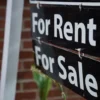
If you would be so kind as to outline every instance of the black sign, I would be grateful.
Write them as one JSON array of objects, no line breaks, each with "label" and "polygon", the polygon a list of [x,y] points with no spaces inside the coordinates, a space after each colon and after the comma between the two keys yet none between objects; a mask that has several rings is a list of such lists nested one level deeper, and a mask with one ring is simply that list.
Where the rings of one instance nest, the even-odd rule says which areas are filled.
[{"label": "black sign", "polygon": [[38,38],[38,36],[41,40],[49,42],[55,45],[57,45],[66,48],[70,48],[75,50],[79,48],[81,48],[82,52],[88,54],[95,56],[100,56],[100,7],[83,7],[80,9],[79,10],[79,6],[68,6],[64,7],[60,6],[55,6],[49,7],[50,6],[46,7],[40,7],[40,9],[39,9],[36,7],[31,8],[32,14],[32,34],[34,38]]},{"label": "black sign", "polygon": [[29,0],[32,1],[45,1],[58,2],[100,2],[100,0]]},{"label": "black sign", "polygon": [[43,71],[43,72],[51,77],[65,86],[71,89],[75,92],[87,99],[90,100],[100,100],[100,70],[99,72],[100,63],[89,59],[84,57],[81,60],[78,56],[78,55],[68,52],[67,51],[62,49],[62,48],[59,49],[55,47],[54,46],[53,44],[45,42],[46,41],[40,41],[36,39],[34,40],[33,41],[33,46],[35,53],[35,62],[37,67]]}]

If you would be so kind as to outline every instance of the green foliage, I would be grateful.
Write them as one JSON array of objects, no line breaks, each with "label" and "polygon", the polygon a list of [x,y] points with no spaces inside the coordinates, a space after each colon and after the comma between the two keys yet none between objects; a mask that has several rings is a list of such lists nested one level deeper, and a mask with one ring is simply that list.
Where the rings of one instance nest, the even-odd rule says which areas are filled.
[{"label": "green foliage", "polygon": [[40,100],[47,100],[47,97],[50,90],[52,86],[52,82],[54,82],[60,89],[62,93],[62,98],[63,96],[64,100],[66,100],[66,96],[63,90],[63,89],[62,85],[61,85],[49,77],[45,75],[39,70],[34,66],[36,65],[33,65],[32,68],[33,77],[39,89]]},{"label": "green foliage", "polygon": [[33,77],[36,83],[39,88],[39,90],[40,100],[47,100],[47,97],[49,92],[52,85],[52,79],[43,74],[37,69],[36,69],[34,65],[32,69],[33,73]]},{"label": "green foliage", "polygon": [[62,98],[65,100],[67,99],[65,98],[67,98],[65,93],[64,92],[62,85],[59,84],[60,89],[62,93]]}]

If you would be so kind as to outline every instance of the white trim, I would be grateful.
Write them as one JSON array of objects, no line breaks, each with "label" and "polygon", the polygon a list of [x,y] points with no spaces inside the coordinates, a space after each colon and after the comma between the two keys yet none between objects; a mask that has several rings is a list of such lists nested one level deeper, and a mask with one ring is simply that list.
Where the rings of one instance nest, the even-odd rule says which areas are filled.
[{"label": "white trim", "polygon": [[6,17],[5,29],[4,44],[3,53],[2,64],[1,77],[0,94],[0,100],[15,100],[16,87],[17,77],[18,64],[19,54],[20,46],[21,36],[22,24],[23,8],[24,4],[24,0],[7,0]]},{"label": "white trim", "polygon": [[57,2],[51,1],[53,2],[49,1],[34,1],[30,0],[30,4],[39,4],[37,3],[42,4],[56,5],[66,5],[79,6],[79,5],[86,6],[98,6],[99,7],[100,6],[100,2]]}]

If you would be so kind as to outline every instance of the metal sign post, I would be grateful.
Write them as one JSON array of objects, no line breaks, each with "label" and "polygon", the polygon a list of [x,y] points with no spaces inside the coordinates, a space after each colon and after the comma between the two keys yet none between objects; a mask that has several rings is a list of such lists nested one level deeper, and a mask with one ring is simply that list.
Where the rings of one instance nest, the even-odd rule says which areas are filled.
[{"label": "metal sign post", "polygon": [[75,0],[77,1],[73,0],[66,0],[68,1],[64,0],[30,0],[30,4],[39,4],[37,3],[42,4],[56,5],[63,5],[61,6],[65,5],[76,6],[82,5],[80,6],[91,6],[89,7],[94,6],[98,6],[99,8],[100,4],[100,1],[98,0],[93,0],[95,1],[91,0],[87,1],[89,0]]},{"label": "metal sign post", "polygon": [[2,64],[1,81],[0,96],[0,100],[15,100],[16,84],[17,77],[18,61],[19,56],[20,42],[21,38],[20,40],[21,35],[22,23],[22,16],[23,12],[24,0],[7,0],[7,9],[6,18],[5,31],[4,44],[3,57]]}]

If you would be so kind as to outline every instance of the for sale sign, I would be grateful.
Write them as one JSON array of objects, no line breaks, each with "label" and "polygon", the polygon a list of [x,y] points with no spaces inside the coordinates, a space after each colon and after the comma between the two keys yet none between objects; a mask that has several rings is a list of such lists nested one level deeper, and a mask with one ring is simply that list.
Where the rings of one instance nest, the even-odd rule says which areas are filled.
[{"label": "for sale sign", "polygon": [[65,86],[71,89],[75,92],[89,100],[100,100],[100,73],[99,69],[100,65],[100,62],[97,62],[84,57],[83,57],[81,61],[79,57],[78,56],[78,55],[68,52],[62,48],[58,48],[54,45],[50,43],[48,43],[44,41],[39,41],[36,39],[34,39],[33,42],[33,46],[35,53],[35,62],[37,67],[43,71],[43,72],[51,77]]}]

